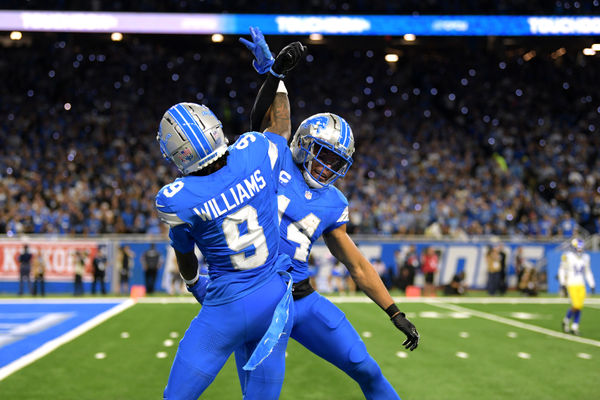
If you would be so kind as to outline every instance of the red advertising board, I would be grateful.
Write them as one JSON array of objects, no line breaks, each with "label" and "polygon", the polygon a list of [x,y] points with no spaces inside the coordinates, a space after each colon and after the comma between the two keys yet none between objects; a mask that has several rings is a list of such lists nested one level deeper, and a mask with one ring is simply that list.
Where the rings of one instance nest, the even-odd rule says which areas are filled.
[{"label": "red advertising board", "polygon": [[75,253],[79,251],[83,253],[85,257],[85,280],[90,277],[92,267],[92,261],[98,250],[98,242],[94,241],[77,241],[34,241],[22,242],[14,241],[0,242],[0,281],[13,281],[19,279],[19,256],[22,252],[25,244],[29,245],[29,252],[35,256],[41,254],[45,264],[45,279],[48,281],[72,281],[74,276]]}]

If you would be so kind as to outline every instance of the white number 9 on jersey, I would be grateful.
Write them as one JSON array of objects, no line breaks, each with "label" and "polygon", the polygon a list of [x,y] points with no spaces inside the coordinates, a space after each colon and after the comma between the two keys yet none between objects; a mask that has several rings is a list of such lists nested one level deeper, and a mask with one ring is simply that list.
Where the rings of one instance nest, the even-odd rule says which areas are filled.
[{"label": "white number 9 on jersey", "polygon": [[[228,247],[234,252],[239,253],[230,256],[231,261],[234,268],[242,270],[254,268],[263,265],[266,261],[269,254],[266,239],[264,235],[263,228],[259,225],[257,212],[254,207],[247,205],[238,211],[226,217],[223,222],[222,227]],[[254,254],[247,257],[243,251],[252,245],[256,248]],[[240,225],[245,222],[247,226],[247,233],[241,236]]]}]

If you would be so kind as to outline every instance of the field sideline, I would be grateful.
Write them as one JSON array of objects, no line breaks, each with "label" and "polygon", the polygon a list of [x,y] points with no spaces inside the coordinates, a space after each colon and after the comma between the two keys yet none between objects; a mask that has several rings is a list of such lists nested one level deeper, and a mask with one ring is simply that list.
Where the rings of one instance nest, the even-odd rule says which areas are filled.
[{"label": "field sideline", "polygon": [[[569,303],[563,298],[475,297],[453,298],[395,298],[422,334],[422,341],[416,352],[405,352],[401,345],[403,338],[379,309],[364,296],[331,296],[331,300],[337,303],[362,336],[372,356],[378,361],[385,375],[403,399],[511,399],[528,397],[538,399],[592,399],[597,397],[597,381],[600,364],[600,298],[588,298],[582,315],[581,338],[560,332],[560,322]],[[120,304],[119,309],[74,333],[42,357],[20,366],[0,380],[1,398],[20,399],[141,399],[160,398],[179,339],[199,307],[190,296],[173,298],[151,297]],[[344,374],[291,340],[289,347],[282,399],[363,399],[359,387]],[[230,359],[215,381],[202,398],[215,399],[242,398],[234,365]],[[110,300],[50,298],[45,303],[79,303]],[[42,303],[45,301],[26,299],[0,299],[0,306],[18,302]]]}]

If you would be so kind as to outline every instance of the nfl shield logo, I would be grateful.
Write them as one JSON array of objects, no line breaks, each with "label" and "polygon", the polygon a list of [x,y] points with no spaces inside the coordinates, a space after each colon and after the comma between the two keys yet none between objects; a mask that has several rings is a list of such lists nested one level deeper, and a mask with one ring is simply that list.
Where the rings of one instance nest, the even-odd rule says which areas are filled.
[{"label": "nfl shield logo", "polygon": [[305,198],[309,200],[312,198],[312,194],[311,192],[307,190],[305,193]]}]

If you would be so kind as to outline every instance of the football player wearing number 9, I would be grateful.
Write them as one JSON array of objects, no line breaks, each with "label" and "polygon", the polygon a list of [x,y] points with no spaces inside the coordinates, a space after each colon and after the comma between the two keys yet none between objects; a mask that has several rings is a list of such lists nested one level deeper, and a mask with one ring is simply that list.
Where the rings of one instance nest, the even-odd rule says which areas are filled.
[{"label": "football player wearing number 9", "polygon": [[[358,383],[367,399],[399,399],[398,395],[383,375],[376,361],[369,355],[363,342],[342,311],[310,286],[307,260],[313,244],[322,234],[331,253],[347,267],[358,286],[388,314],[395,326],[408,337],[402,345],[413,351],[419,343],[419,334],[413,325],[398,308],[373,267],[360,251],[346,232],[348,217],[348,202],[344,195],[331,184],[345,175],[352,163],[354,140],[350,126],[343,118],[331,113],[313,115],[301,123],[290,144],[291,154],[286,152],[291,131],[289,104],[286,90],[276,77],[270,73],[261,87],[252,111],[252,128],[262,131],[278,148],[278,152],[284,156],[278,191],[280,223],[280,251],[292,257],[293,292],[295,315],[291,336],[309,350],[340,368]],[[245,383],[244,376],[239,375],[245,394],[254,392],[252,381]],[[246,358],[242,352],[235,351],[238,373]],[[252,35],[255,42],[264,40],[255,28]],[[266,43],[255,46],[264,49]],[[268,361],[259,368],[267,368]],[[258,56],[255,63],[261,64]],[[260,371],[251,371],[250,375]]]},{"label": "football player wearing number 9", "polygon": [[[285,362],[285,350],[293,317],[293,303],[291,299],[291,279],[287,283],[278,271],[289,269],[289,257],[279,255],[279,230],[276,192],[278,179],[282,165],[282,158],[276,146],[259,132],[244,133],[232,146],[228,147],[221,123],[207,106],[190,103],[180,103],[169,108],[161,120],[157,138],[162,154],[176,165],[184,176],[161,189],[156,197],[156,207],[160,218],[170,226],[169,233],[182,276],[195,296],[205,296],[202,309],[192,321],[179,345],[164,393],[164,399],[197,399],[213,380],[234,349],[244,349],[247,355],[254,351],[245,368],[251,369],[267,358],[269,363],[253,376],[253,385],[259,386],[264,399],[278,399],[283,381]],[[208,264],[210,284],[198,286],[198,263],[194,253],[194,245],[199,247]],[[295,60],[287,60],[278,71],[285,72],[295,64]]]}]

